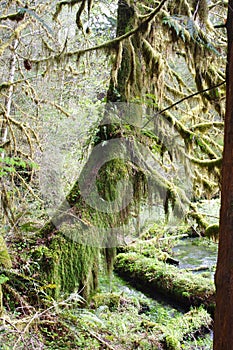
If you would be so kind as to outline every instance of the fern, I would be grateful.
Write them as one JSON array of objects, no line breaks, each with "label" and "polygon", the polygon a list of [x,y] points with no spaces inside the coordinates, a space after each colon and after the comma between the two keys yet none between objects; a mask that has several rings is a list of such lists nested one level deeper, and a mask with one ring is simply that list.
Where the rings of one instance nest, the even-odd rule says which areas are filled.
[{"label": "fern", "polygon": [[209,40],[208,42],[206,37],[203,37],[203,33],[198,29],[198,27],[193,19],[186,16],[179,15],[179,16],[174,15],[172,16],[167,16],[163,18],[163,24],[168,25],[176,34],[179,37],[185,42],[186,39],[185,32],[189,34],[190,38],[197,43],[204,46],[207,49],[214,52],[215,54],[219,56],[220,54],[216,49],[213,44]]}]

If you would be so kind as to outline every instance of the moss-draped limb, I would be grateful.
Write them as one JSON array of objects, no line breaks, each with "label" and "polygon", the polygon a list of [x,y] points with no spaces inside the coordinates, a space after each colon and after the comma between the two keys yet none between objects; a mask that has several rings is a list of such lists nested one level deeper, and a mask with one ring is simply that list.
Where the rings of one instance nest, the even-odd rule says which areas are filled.
[{"label": "moss-draped limb", "polygon": [[13,32],[10,37],[10,39],[0,46],[0,56],[3,55],[4,51],[11,45],[14,39],[19,39],[21,33],[31,22],[32,21],[28,20],[17,26],[17,27]]},{"label": "moss-draped limb", "polygon": [[[182,123],[174,117],[174,115],[166,111],[169,110],[166,108],[164,115],[164,117],[175,129],[185,141],[186,145],[191,148],[194,143],[204,154],[206,154],[211,160],[215,160],[218,159],[218,155],[214,152],[213,148],[207,143],[208,139],[209,138],[204,138],[200,135],[192,131],[192,127],[188,128]],[[152,116],[154,117],[149,119],[149,121],[144,124],[144,127],[153,119],[161,113],[159,112]]]},{"label": "moss-draped limb", "polygon": [[195,164],[199,165],[201,167],[206,168],[210,171],[214,169],[216,167],[220,169],[221,167],[222,161],[222,157],[221,157],[214,159],[199,159],[191,157],[188,158]]},{"label": "moss-draped limb", "polygon": [[193,127],[189,128],[193,131],[197,130],[201,132],[205,132],[209,130],[210,128],[215,127],[224,127],[224,123],[219,121],[220,122],[216,121],[217,122],[213,121],[211,122],[207,122],[199,123],[191,126]]},{"label": "moss-draped limb", "polygon": [[197,208],[195,204],[191,203],[193,204],[190,204],[190,213],[189,211],[188,216],[195,220],[200,228],[205,230],[209,225],[207,221],[205,219],[203,215],[199,213]]},{"label": "moss-draped limb", "polygon": [[[146,19],[140,23],[139,23],[137,27],[132,29],[133,30],[128,31],[124,34],[111,40],[105,42],[99,45],[94,46],[84,49],[76,50],[72,52],[63,53],[62,58],[63,60],[67,57],[74,57],[81,56],[88,52],[101,50],[106,49],[110,50],[115,50],[115,49],[119,43],[133,35],[139,33],[143,30],[143,31],[147,29],[147,27],[154,18],[159,12],[167,0],[162,0],[158,7],[156,7]],[[59,52],[58,54],[38,59],[31,60],[32,63],[41,63],[43,62],[56,60],[61,55]]]}]

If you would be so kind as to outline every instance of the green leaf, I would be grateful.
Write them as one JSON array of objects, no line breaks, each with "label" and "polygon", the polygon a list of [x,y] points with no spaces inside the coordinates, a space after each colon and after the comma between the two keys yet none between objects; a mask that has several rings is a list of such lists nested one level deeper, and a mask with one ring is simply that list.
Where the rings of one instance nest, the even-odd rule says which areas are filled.
[{"label": "green leaf", "polygon": [[6,170],[8,172],[12,172],[10,173],[15,172],[15,168],[13,167],[7,167]]},{"label": "green leaf", "polygon": [[8,277],[3,274],[1,274],[0,277],[0,285],[8,281],[10,279]]}]

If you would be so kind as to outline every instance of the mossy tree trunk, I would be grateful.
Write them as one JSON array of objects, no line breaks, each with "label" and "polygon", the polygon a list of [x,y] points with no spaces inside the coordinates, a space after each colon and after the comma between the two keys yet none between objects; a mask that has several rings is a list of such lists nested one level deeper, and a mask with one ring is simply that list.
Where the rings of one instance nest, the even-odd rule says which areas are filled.
[{"label": "mossy tree trunk", "polygon": [[[151,199],[153,193],[148,193],[148,182],[152,180],[148,175],[145,154],[139,150],[138,144],[143,145],[143,150],[150,152],[157,148],[161,149],[157,153],[163,156],[166,151],[163,142],[159,139],[160,135],[164,136],[157,121],[163,109],[179,98],[185,98],[193,91],[171,62],[180,57],[185,57],[181,62],[192,79],[193,86],[198,86],[201,65],[203,71],[208,70],[210,65],[200,64],[200,57],[206,55],[212,63],[212,51],[208,47],[209,43],[201,28],[205,26],[205,20],[197,4],[192,1],[161,1],[156,9],[150,1],[136,2],[132,0],[118,0],[117,36],[124,35],[134,28],[138,28],[136,32],[123,40],[112,43],[111,50],[115,52],[115,60],[111,74],[111,79],[107,97],[108,104],[105,114],[96,134],[93,150],[80,176],[67,197],[62,213],[55,219],[56,223],[42,231],[43,238],[52,237],[46,242],[50,248],[57,234],[61,234],[64,239],[70,239],[65,247],[59,247],[62,259],[70,259],[65,252],[69,248],[73,252],[73,245],[77,247],[76,252],[78,258],[80,247],[84,245],[88,255],[93,257],[88,270],[82,278],[76,266],[74,270],[76,277],[82,287],[81,279],[85,283],[98,259],[99,248],[104,247],[107,263],[111,267],[114,254],[114,248],[119,242],[116,230],[128,222],[132,213],[138,215],[141,202],[147,196]],[[173,125],[185,143],[185,147],[190,150],[189,159],[193,154],[193,159],[201,167],[211,167],[211,174],[218,176],[218,171],[211,161],[217,159],[221,156],[221,149],[217,148],[216,152],[212,151],[213,142],[206,136],[204,138],[181,122],[184,113],[193,115],[193,120],[186,125],[198,124],[195,110],[184,101],[180,109],[174,109],[163,114],[170,125]],[[160,177],[155,186],[156,192],[166,194],[164,206],[167,211],[169,199],[174,207],[177,192],[172,183]],[[132,183],[131,203],[126,203],[121,209],[113,209],[118,196],[116,183]],[[127,110],[131,117],[128,122],[118,117],[122,111],[120,107],[116,119],[111,120],[109,108],[117,102],[127,105],[134,100],[139,102],[133,111]],[[141,121],[142,117],[141,108],[143,102],[151,103],[152,109],[157,117],[147,124],[148,128],[141,130]],[[212,110],[221,101],[222,92],[219,88],[217,97],[212,102],[210,94],[206,93],[200,108],[201,112],[207,111],[206,100],[207,95],[209,105],[213,102]],[[207,86],[216,83],[222,83],[221,76],[211,73],[211,77],[217,77],[215,81],[209,81],[209,74],[201,74]],[[87,197],[91,200],[91,195],[95,195],[95,187],[100,199],[95,207],[88,204]],[[103,201],[113,207],[109,211],[97,210]],[[193,19],[194,14],[199,16],[203,26],[196,26]],[[191,28],[184,23],[180,24],[179,18],[190,18]],[[167,157],[172,163],[175,157],[175,149],[174,154],[168,150]],[[120,195],[129,193],[127,186],[122,185]],[[74,262],[66,265],[68,275],[70,270],[74,268]],[[80,187],[80,180],[85,184],[84,195]],[[201,152],[206,161],[197,162]],[[56,276],[57,265],[53,263],[53,271]],[[200,41],[196,40],[191,33],[195,29],[195,34]],[[132,158],[127,157],[128,149],[133,154]],[[102,159],[105,154],[108,160],[103,164]],[[204,182],[202,175],[199,182]],[[120,146],[118,150],[114,145]],[[65,283],[61,283],[65,289]]]},{"label": "mossy tree trunk", "polygon": [[[10,269],[12,266],[12,264],[10,256],[4,239],[2,235],[0,233],[0,268]],[[2,284],[7,281],[7,277],[3,274],[1,274],[0,277],[0,318],[3,313],[3,297],[2,288]]]},{"label": "mossy tree trunk", "polygon": [[224,147],[222,171],[222,194],[220,220],[219,249],[216,276],[216,307],[214,331],[214,350],[233,350],[233,344],[233,272],[233,204],[233,156],[232,158],[233,150],[233,33],[232,29],[233,25],[233,14],[232,10],[233,6],[233,1],[229,0],[228,9],[227,25],[228,39],[228,53],[226,77],[227,85],[225,126]]},{"label": "mossy tree trunk", "polygon": [[[38,248],[34,253],[34,258],[40,262],[44,279],[54,286],[53,295],[58,297],[61,292],[71,292],[76,288],[86,298],[97,287],[99,260],[100,251],[104,252],[108,270],[111,270],[114,255],[117,242],[112,229],[127,220],[129,210],[127,206],[115,212],[101,211],[88,204],[86,198],[97,185],[98,191],[103,201],[113,203],[116,198],[116,183],[125,177],[134,180],[135,176],[129,166],[117,158],[119,153],[124,153],[124,144],[121,150],[110,143],[107,148],[103,148],[98,152],[92,151],[79,177],[67,197],[65,202],[59,209],[59,214],[41,230],[40,235],[44,243],[44,248]],[[117,35],[121,35],[131,28],[134,12],[125,1],[119,1]],[[96,138],[95,149],[104,141],[121,137],[118,125],[113,124],[109,123],[100,125]],[[118,80],[121,96],[125,95],[126,80],[131,72],[129,51],[125,46],[123,50],[124,61],[118,73]],[[111,81],[108,97],[108,102],[115,102],[115,93],[116,89]],[[103,156],[113,159],[100,166]],[[80,183],[84,184],[81,190]],[[126,100],[124,96],[120,101]]]}]

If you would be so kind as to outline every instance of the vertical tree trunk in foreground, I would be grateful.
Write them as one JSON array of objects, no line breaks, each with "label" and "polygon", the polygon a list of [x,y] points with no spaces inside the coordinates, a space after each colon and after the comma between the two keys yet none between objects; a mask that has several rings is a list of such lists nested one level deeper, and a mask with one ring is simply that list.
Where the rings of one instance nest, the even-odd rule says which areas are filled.
[{"label": "vertical tree trunk in foreground", "polygon": [[224,147],[222,171],[222,194],[220,220],[220,227],[219,248],[216,277],[216,306],[214,332],[214,350],[229,350],[233,349],[233,0],[229,0],[228,7],[227,29],[228,39],[228,54],[226,76],[226,113],[225,124]]}]

